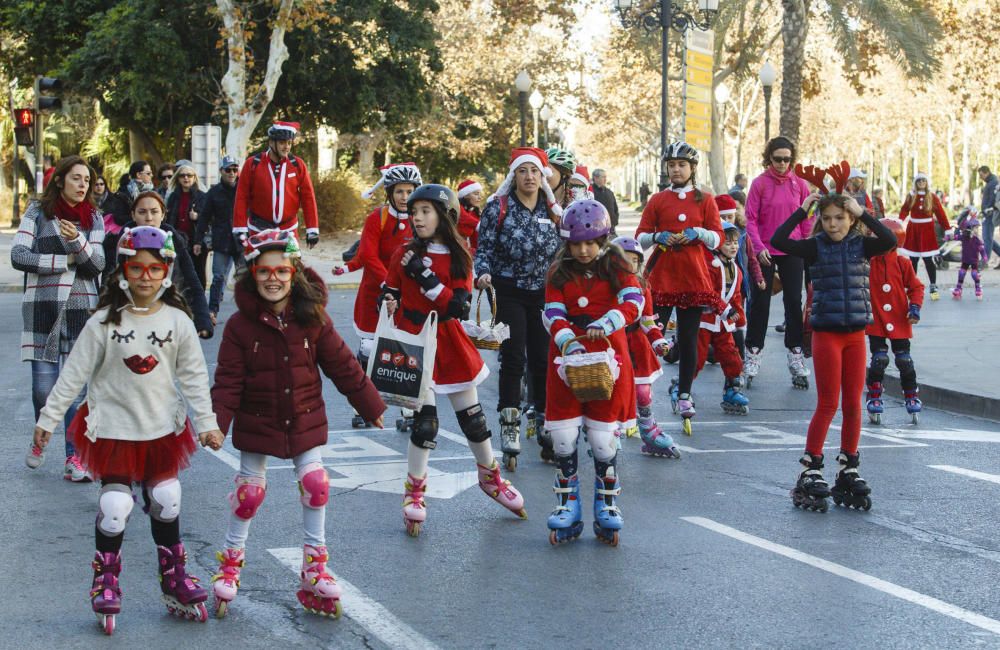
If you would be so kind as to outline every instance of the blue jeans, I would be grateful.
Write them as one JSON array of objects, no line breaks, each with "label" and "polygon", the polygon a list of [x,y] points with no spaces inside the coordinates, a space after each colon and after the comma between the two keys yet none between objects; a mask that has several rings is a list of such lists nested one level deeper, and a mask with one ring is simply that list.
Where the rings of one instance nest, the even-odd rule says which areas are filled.
[{"label": "blue jeans", "polygon": [[229,272],[237,260],[237,256],[233,254],[216,251],[213,253],[212,272],[212,281],[210,289],[209,302],[209,312],[217,314],[220,308]]},{"label": "blue jeans", "polygon": [[[41,410],[45,405],[46,401],[59,376],[61,370],[67,359],[67,355],[60,355],[58,362],[31,361],[32,381],[32,397],[35,419],[36,423]],[[67,457],[76,454],[76,450],[71,441],[68,434],[68,429],[79,407],[86,397],[86,388],[77,397],[67,411],[64,418],[65,438],[65,453]]]},{"label": "blue jeans", "polygon": [[1000,243],[994,239],[994,230],[1000,223],[1000,216],[995,209],[983,218],[982,229],[983,240],[984,246],[987,256],[989,256],[991,249],[1000,256]]}]

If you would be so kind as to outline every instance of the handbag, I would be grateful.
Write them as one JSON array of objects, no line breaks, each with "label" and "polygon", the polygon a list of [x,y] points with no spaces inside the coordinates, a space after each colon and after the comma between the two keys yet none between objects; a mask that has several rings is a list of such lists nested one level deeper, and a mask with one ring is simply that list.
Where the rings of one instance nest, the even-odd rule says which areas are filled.
[{"label": "handbag", "polygon": [[416,411],[421,410],[427,390],[433,385],[434,362],[436,357],[438,316],[436,310],[430,313],[419,333],[413,334],[395,327],[383,303],[381,307],[372,353],[369,358],[367,374],[385,403]]}]

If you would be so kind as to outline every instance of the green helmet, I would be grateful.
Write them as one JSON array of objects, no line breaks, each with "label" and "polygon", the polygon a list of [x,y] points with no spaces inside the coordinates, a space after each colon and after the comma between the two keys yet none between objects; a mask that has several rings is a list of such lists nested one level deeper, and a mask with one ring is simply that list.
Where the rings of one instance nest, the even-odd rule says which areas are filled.
[{"label": "green helmet", "polygon": [[546,154],[551,165],[555,165],[559,167],[568,174],[572,174],[576,167],[576,161],[575,154],[571,151],[553,146],[546,149]]}]

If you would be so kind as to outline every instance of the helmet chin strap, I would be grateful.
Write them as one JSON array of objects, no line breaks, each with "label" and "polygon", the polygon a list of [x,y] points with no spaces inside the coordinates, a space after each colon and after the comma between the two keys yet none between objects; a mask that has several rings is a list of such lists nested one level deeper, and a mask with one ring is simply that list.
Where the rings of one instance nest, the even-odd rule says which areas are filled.
[{"label": "helmet chin strap", "polygon": [[[119,312],[126,309],[130,309],[135,312],[146,312],[150,311],[151,307],[138,307],[135,302],[130,290],[127,280],[123,278],[119,282],[119,286],[125,293],[129,302],[118,309]],[[169,284],[162,284],[156,295],[155,295],[150,304],[155,304],[162,296],[169,287]]]}]

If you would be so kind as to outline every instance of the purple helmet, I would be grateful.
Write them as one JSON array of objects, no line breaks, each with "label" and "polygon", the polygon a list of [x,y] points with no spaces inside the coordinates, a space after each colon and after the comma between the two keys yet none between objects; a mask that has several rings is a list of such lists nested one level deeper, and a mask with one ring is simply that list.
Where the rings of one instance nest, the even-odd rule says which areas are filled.
[{"label": "purple helmet", "polygon": [[596,200],[579,200],[572,203],[567,207],[561,221],[560,228],[560,237],[569,242],[580,242],[593,240],[611,233],[611,222],[606,208]]},{"label": "purple helmet", "polygon": [[142,226],[130,229],[126,228],[118,241],[117,255],[120,260],[126,257],[132,257],[140,250],[156,250],[168,264],[172,263],[176,255],[173,240],[172,234],[158,228],[150,226]]},{"label": "purple helmet", "polygon": [[641,260],[644,259],[644,252],[638,241],[634,238],[626,236],[621,236],[612,241],[612,243],[618,246],[626,252],[638,254]]}]

